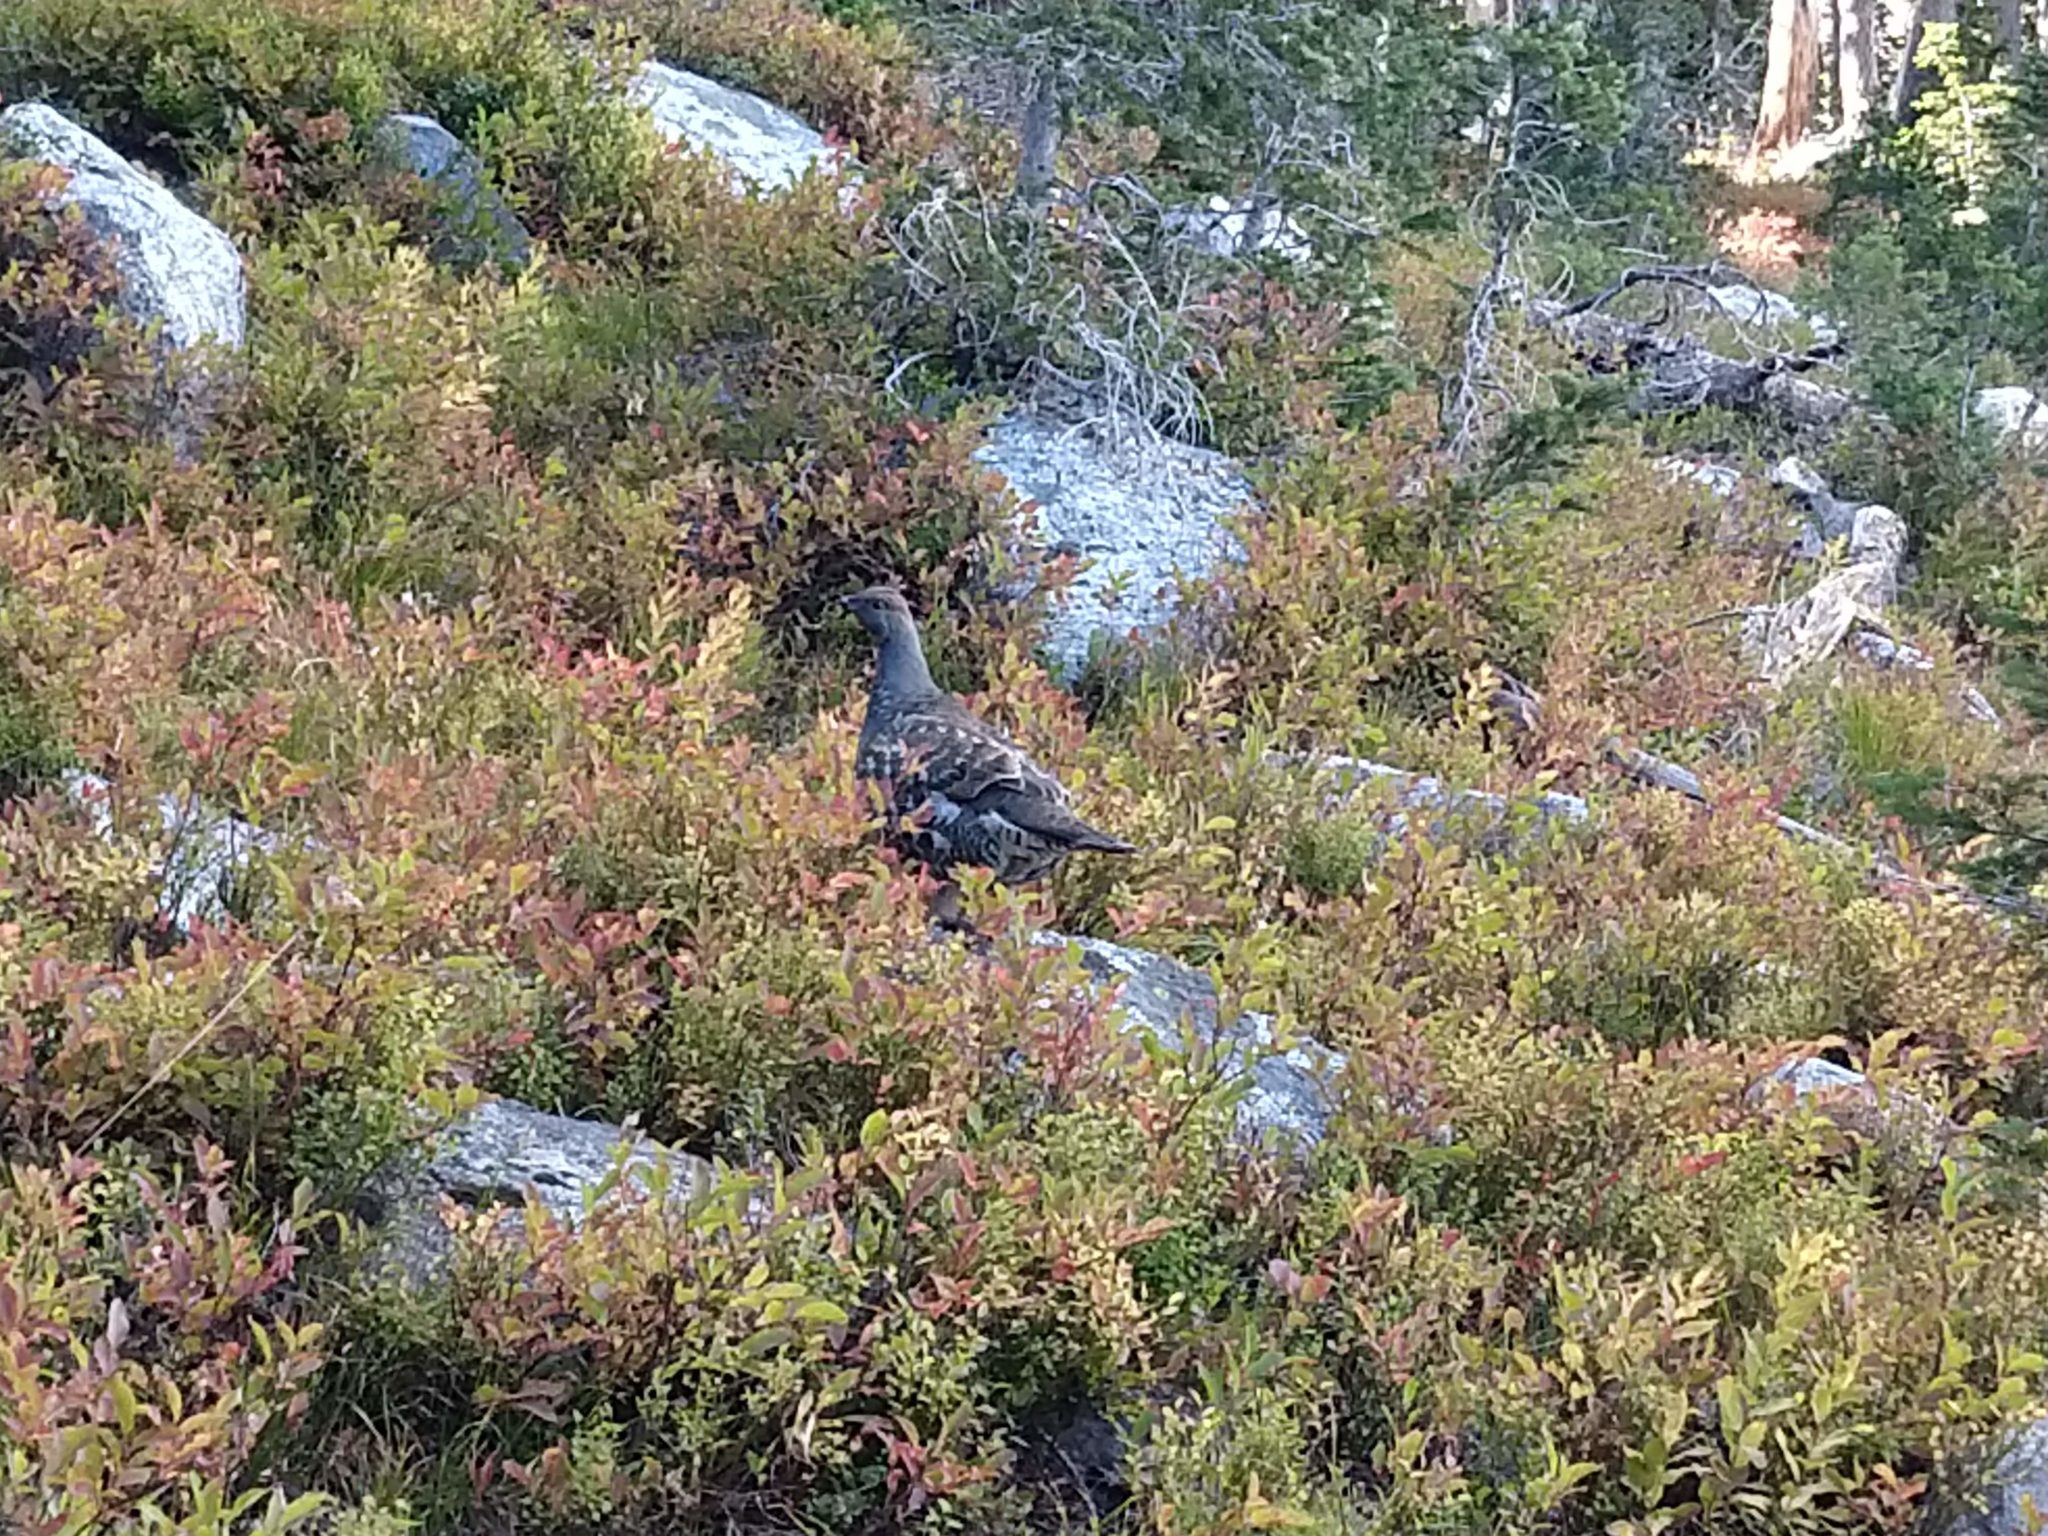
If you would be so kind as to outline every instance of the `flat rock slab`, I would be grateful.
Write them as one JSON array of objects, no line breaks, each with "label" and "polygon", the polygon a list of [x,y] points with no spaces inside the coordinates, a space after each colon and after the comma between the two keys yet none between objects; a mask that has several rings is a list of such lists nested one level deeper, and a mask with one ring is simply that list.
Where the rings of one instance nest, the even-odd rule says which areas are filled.
[{"label": "flat rock slab", "polygon": [[415,114],[392,114],[380,125],[376,137],[377,148],[389,163],[409,172],[442,191],[450,227],[442,255],[462,263],[492,260],[511,267],[524,266],[531,250],[530,235],[493,189],[486,185],[481,161],[453,134],[434,118]]},{"label": "flat rock slab", "polygon": [[238,349],[245,334],[245,281],[241,257],[229,237],[92,134],[46,104],[21,103],[0,112],[0,144],[17,156],[68,170],[72,178],[60,201],[78,208],[94,233],[110,244],[121,287],[121,309],[142,323],[161,322],[164,342],[180,351],[204,341]]},{"label": "flat rock slab", "polygon": [[740,190],[779,191],[795,186],[815,167],[835,176],[846,162],[843,153],[827,143],[823,136],[796,116],[758,96],[666,64],[651,62],[644,64],[629,86],[629,97],[648,109],[658,130],[670,142],[713,153],[730,167]]},{"label": "flat rock slab", "polygon": [[1429,836],[1440,839],[1468,832],[1490,833],[1497,829],[1514,830],[1515,817],[1526,816],[1537,826],[1552,822],[1587,823],[1592,811],[1583,798],[1553,790],[1512,797],[1496,793],[1448,785],[1434,776],[1350,756],[1268,753],[1267,764],[1280,769],[1307,769],[1333,790],[1322,802],[1325,814],[1350,808],[1363,794],[1384,794],[1389,834],[1399,837],[1409,832],[1412,815],[1424,815]]},{"label": "flat rock slab", "polygon": [[1046,932],[1034,937],[1045,948],[1074,947],[1090,977],[1105,988],[1119,987],[1126,1029],[1145,1029],[1164,1050],[1186,1054],[1198,1045],[1212,1053],[1226,1081],[1246,1087],[1238,1108],[1238,1130],[1249,1140],[1263,1140],[1269,1133],[1281,1140],[1312,1147],[1326,1135],[1334,1107],[1335,1089],[1347,1063],[1344,1055],[1307,1040],[1279,1050],[1271,1019],[1253,1012],[1223,1021],[1215,988],[1209,976],[1165,956],[1105,941]]},{"label": "flat rock slab", "polygon": [[1244,554],[1228,523],[1252,504],[1253,489],[1235,462],[1218,452],[1169,441],[1114,446],[1096,431],[1020,410],[997,422],[976,458],[1034,507],[1039,542],[1050,554],[1075,553],[1088,565],[1063,593],[1047,626],[1046,649],[1056,675],[1071,682],[1085,665],[1095,642],[1158,632],[1177,608],[1176,574],[1201,580]]},{"label": "flat rock slab", "polygon": [[674,1190],[684,1198],[709,1187],[715,1175],[707,1160],[672,1150],[619,1126],[547,1113],[508,1099],[486,1103],[435,1136],[425,1159],[389,1168],[373,1180],[363,1202],[367,1217],[382,1233],[372,1269],[414,1285],[426,1285],[446,1276],[453,1255],[454,1239],[442,1216],[444,1198],[469,1211],[505,1206],[504,1224],[519,1225],[529,1190],[552,1219],[571,1230],[582,1224],[587,1199],[625,1159],[620,1186],[646,1191],[646,1177],[659,1161],[667,1160]]}]

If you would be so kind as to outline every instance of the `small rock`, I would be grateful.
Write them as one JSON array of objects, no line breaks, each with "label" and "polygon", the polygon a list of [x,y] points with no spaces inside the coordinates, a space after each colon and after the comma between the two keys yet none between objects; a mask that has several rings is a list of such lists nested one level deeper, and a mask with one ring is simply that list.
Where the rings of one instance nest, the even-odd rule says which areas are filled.
[{"label": "small rock", "polygon": [[[217,925],[227,920],[227,900],[249,863],[257,856],[275,851],[279,843],[273,834],[239,818],[208,808],[193,798],[166,792],[156,800],[160,834],[166,851],[159,872],[158,914],[186,933],[199,921]],[[73,772],[63,778],[65,793],[87,812],[98,837],[113,839],[112,787],[97,775]]]},{"label": "small rock", "polygon": [[1750,1088],[1751,1102],[1759,1102],[1779,1087],[1787,1089],[1793,1098],[1800,1100],[1832,1094],[1843,1094],[1874,1103],[1874,1092],[1864,1074],[1819,1057],[1792,1060],[1782,1063]]},{"label": "small rock", "polygon": [[1969,718],[1997,729],[2003,730],[2003,719],[1994,705],[1975,687],[1965,686],[1958,695],[1965,713]]},{"label": "small rock", "polygon": [[1656,461],[1657,468],[1671,480],[1698,485],[1717,499],[1731,499],[1741,485],[1741,472],[1732,466],[1688,460],[1678,456],[1666,456]]},{"label": "small rock", "polygon": [[1313,258],[1313,247],[1303,227],[1279,207],[1260,208],[1251,202],[1234,203],[1223,196],[1212,197],[1206,208],[1185,207],[1168,210],[1164,221],[1168,231],[1217,257],[1240,259],[1271,253],[1296,266],[1304,266]]},{"label": "small rock", "polygon": [[373,1179],[363,1201],[367,1217],[382,1232],[374,1268],[417,1287],[445,1277],[455,1247],[441,1213],[444,1196],[471,1212],[498,1204],[508,1207],[502,1226],[517,1227],[529,1189],[553,1220],[571,1230],[582,1224],[586,1195],[610,1177],[622,1151],[627,1163],[620,1185],[646,1192],[646,1177],[660,1159],[668,1160],[675,1193],[684,1200],[710,1186],[715,1172],[705,1159],[672,1150],[618,1126],[543,1112],[509,1099],[484,1104],[437,1135],[426,1159],[396,1163]]},{"label": "small rock", "polygon": [[1803,317],[1796,305],[1783,295],[1771,290],[1745,283],[1731,283],[1708,287],[1702,295],[1708,303],[1727,317],[1742,324],[1760,327],[1785,327],[1797,322]]},{"label": "small rock", "polygon": [[1881,1100],[1877,1089],[1864,1074],[1817,1057],[1786,1060],[1751,1086],[1745,1098],[1754,1109],[1794,1103],[1806,1104],[1844,1130],[1869,1141],[1901,1143],[1929,1166],[1941,1156],[1953,1127],[1936,1107],[1915,1095],[1896,1091]]},{"label": "small rock", "polygon": [[630,96],[649,110],[658,129],[669,142],[712,152],[732,168],[736,189],[772,192],[796,186],[814,166],[836,175],[845,163],[844,156],[803,120],[759,97],[664,63],[645,63],[631,85]]},{"label": "small rock", "polygon": [[393,114],[385,119],[377,134],[377,149],[393,164],[442,189],[452,227],[446,242],[448,258],[463,265],[491,260],[508,267],[524,267],[532,247],[529,234],[494,191],[485,185],[483,167],[475,155],[434,118],[413,114]]},{"label": "small rock", "polygon": [[1238,1130],[1249,1140],[1261,1140],[1268,1132],[1303,1146],[1315,1146],[1327,1132],[1336,1086],[1345,1068],[1345,1056],[1308,1040],[1282,1052],[1278,1047],[1270,1017],[1250,1012],[1227,1022],[1220,1020],[1219,1000],[1210,977],[1167,957],[1101,940],[1048,933],[1037,934],[1034,941],[1048,948],[1075,947],[1088,974],[1105,987],[1120,986],[1126,1026],[1147,1030],[1164,1049],[1182,1054],[1196,1041],[1215,1053],[1222,1070],[1233,1081],[1249,1080],[1248,1092],[1238,1107]]},{"label": "small rock", "polygon": [[2002,445],[2017,446],[2023,453],[2032,454],[2048,451],[2048,405],[2027,388],[2019,386],[2003,386],[1978,390],[1972,401],[1972,413],[1990,429]]},{"label": "small rock", "polygon": [[1782,488],[1793,503],[1807,515],[1807,525],[1796,542],[1794,552],[1801,559],[1817,559],[1827,543],[1853,535],[1861,504],[1844,500],[1834,495],[1823,476],[1796,457],[1789,457],[1780,461],[1769,473],[1771,483]]},{"label": "small rock", "polygon": [[1824,477],[1796,456],[1788,456],[1775,464],[1769,473],[1770,482],[1784,489],[1796,499],[1822,498],[1829,495],[1829,486]]},{"label": "small rock", "polygon": [[1933,659],[1918,649],[1871,630],[1859,629],[1851,637],[1850,644],[1863,658],[1879,668],[1924,671],[1933,670]]},{"label": "small rock", "polygon": [[1243,556],[1226,523],[1250,505],[1252,489],[1235,462],[1215,451],[1165,441],[1117,447],[1093,431],[1034,413],[1014,412],[997,423],[975,459],[1002,476],[1020,497],[1035,504],[1038,534],[1042,545],[1071,547],[1092,562],[1064,592],[1048,626],[1046,648],[1055,672],[1070,681],[1081,672],[1097,634],[1110,638],[1157,632],[1177,609],[1176,573],[1198,579]]}]

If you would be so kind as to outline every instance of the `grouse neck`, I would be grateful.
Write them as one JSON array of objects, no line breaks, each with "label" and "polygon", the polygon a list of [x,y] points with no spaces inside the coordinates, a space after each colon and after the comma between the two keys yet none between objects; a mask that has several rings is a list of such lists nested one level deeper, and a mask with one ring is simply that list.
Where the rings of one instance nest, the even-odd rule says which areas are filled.
[{"label": "grouse neck", "polygon": [[917,635],[906,626],[893,626],[881,643],[877,659],[876,690],[894,700],[912,700],[934,693],[936,688],[928,669]]}]

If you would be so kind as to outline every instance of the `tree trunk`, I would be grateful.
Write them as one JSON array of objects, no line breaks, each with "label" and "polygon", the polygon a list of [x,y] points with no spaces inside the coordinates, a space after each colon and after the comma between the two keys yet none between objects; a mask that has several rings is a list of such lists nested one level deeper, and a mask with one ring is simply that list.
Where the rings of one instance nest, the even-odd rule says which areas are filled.
[{"label": "tree trunk", "polygon": [[1892,116],[1902,124],[1911,123],[1918,98],[1932,80],[1932,75],[1918,66],[1917,57],[1928,24],[1954,23],[1958,16],[1956,0],[1916,0],[1907,31],[1906,45],[1894,86],[1892,100]]},{"label": "tree trunk", "polygon": [[1997,36],[2005,49],[2011,64],[2016,68],[2023,60],[2026,44],[2025,0],[1995,0],[1995,20]]},{"label": "tree trunk", "polygon": [[1877,27],[1876,0],[1836,0],[1836,69],[1840,102],[1840,125],[1843,136],[1853,141],[1862,135],[1875,104],[1877,89],[1877,64],[1876,45]]},{"label": "tree trunk", "polygon": [[1033,94],[1026,108],[1021,129],[1021,155],[1017,174],[1016,193],[1018,200],[1032,206],[1043,202],[1052,187],[1059,134],[1059,109],[1056,71],[1051,65],[1039,67],[1033,82]]},{"label": "tree trunk", "polygon": [[1818,35],[1813,0],[1773,0],[1764,88],[1752,153],[1759,154],[1789,149],[1803,140],[1811,123],[1818,79]]}]

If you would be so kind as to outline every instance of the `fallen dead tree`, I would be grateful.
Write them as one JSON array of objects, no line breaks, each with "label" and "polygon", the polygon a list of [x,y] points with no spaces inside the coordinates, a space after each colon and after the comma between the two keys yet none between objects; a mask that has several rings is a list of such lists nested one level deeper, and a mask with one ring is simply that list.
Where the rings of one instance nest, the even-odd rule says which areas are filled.
[{"label": "fallen dead tree", "polygon": [[[1821,556],[1838,540],[1846,540],[1846,556],[1842,564],[1825,571],[1808,589],[1780,603],[1745,606],[1709,615],[1695,624],[1740,618],[1742,643],[1765,689],[1773,691],[1840,648],[1852,649],[1866,662],[1882,669],[1932,672],[1932,657],[1898,637],[1885,614],[1900,587],[1907,540],[1906,526],[1894,511],[1877,503],[1852,504],[1834,496],[1823,479],[1796,459],[1786,459],[1772,471],[1772,482],[1785,489],[1810,520],[1797,552],[1809,558]],[[1964,685],[1957,697],[1967,715],[1996,727],[2002,724],[1997,712],[1976,688]]]},{"label": "fallen dead tree", "polygon": [[1640,380],[1634,407],[1644,413],[1672,413],[1711,407],[1772,416],[1796,432],[1826,436],[1854,417],[1881,429],[1885,419],[1846,391],[1819,382],[1807,375],[1839,362],[1847,353],[1839,340],[1822,341],[1798,351],[1761,350],[1746,358],[1727,357],[1670,325],[1675,315],[1670,305],[1656,321],[1636,321],[1605,313],[1605,308],[1623,293],[1649,284],[1712,293],[1742,279],[1714,264],[1703,266],[1657,265],[1630,268],[1602,291],[1570,303],[1535,298],[1526,307],[1533,322],[1563,340],[1592,372],[1631,374]]},{"label": "fallen dead tree", "polygon": [[1751,610],[1746,614],[1743,639],[1767,688],[1779,689],[1796,674],[1833,652],[1861,624],[1895,642],[1881,614],[1896,592],[1906,540],[1905,524],[1891,509],[1873,503],[1856,510],[1845,563],[1821,576],[1808,590],[1781,604]]},{"label": "fallen dead tree", "polygon": [[[1773,814],[1771,821],[1785,835],[1861,865],[1873,883],[1887,890],[1940,895],[2001,916],[2019,916],[2038,922],[2048,918],[2048,910],[2025,898],[1989,895],[1957,882],[1934,880],[1912,874],[1885,853],[1865,849],[1796,819]],[[1716,805],[1695,773],[1655,755],[1610,739],[1606,748],[1608,760],[1634,781],[1682,795],[1705,809]]]},{"label": "fallen dead tree", "polygon": [[[1274,751],[1265,755],[1269,767],[1307,770],[1332,782],[1335,793],[1325,798],[1325,813],[1351,803],[1360,792],[1375,787],[1387,795],[1391,833],[1403,836],[1420,814],[1431,837],[1477,832],[1481,846],[1491,848],[1519,826],[1535,831],[1557,824],[1591,827],[1595,822],[1594,807],[1583,797],[1556,791],[1511,795],[1450,785],[1436,777],[1361,758]],[[1963,884],[1913,875],[1887,854],[1864,848],[1796,819],[1773,813],[1770,822],[1784,835],[1857,867],[1873,885],[1890,894],[1940,895],[2003,918],[2022,917],[2036,922],[2048,920],[2048,910],[2027,899],[1987,895]],[[1605,759],[1632,783],[1680,795],[1706,810],[1718,805],[1695,772],[1612,737],[1605,744]]]}]

